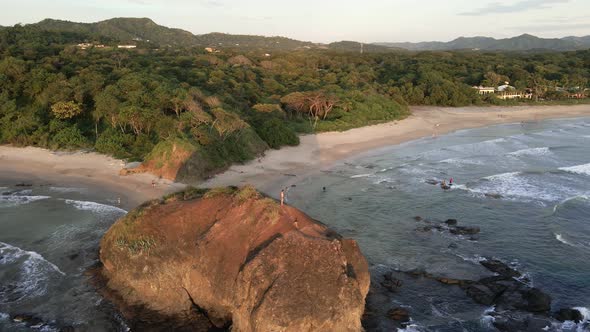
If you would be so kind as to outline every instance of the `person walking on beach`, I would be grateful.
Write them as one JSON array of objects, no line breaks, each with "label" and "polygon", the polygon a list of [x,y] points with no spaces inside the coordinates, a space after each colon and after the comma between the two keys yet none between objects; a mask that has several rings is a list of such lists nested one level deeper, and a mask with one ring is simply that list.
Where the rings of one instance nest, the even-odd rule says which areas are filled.
[{"label": "person walking on beach", "polygon": [[280,196],[280,200],[281,206],[284,206],[285,194],[284,190],[285,189],[281,190]]}]

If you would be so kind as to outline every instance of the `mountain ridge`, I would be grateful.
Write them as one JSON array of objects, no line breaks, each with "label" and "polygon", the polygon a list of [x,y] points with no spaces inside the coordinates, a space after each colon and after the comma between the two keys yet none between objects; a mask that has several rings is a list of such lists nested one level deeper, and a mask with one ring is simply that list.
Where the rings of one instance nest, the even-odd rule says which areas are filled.
[{"label": "mountain ridge", "polygon": [[434,51],[475,49],[479,50],[498,51],[523,51],[541,49],[556,51],[569,51],[590,48],[590,36],[577,37],[573,36],[561,38],[541,38],[527,33],[517,36],[508,38],[498,39],[491,37],[478,36],[474,37],[459,37],[448,42],[433,41],[429,42],[420,42],[416,43],[406,42],[399,43],[395,42],[389,42],[375,43],[373,44],[389,47],[399,47],[413,51]]},{"label": "mountain ridge", "polygon": [[292,50],[306,48],[330,49],[340,51],[360,52],[361,48],[368,53],[373,53],[403,51],[440,51],[463,50],[500,51],[525,51],[536,50],[559,51],[570,51],[590,48],[590,36],[570,36],[562,38],[541,38],[528,34],[524,34],[509,38],[498,39],[484,36],[468,37],[460,37],[448,42],[434,41],[413,43],[409,42],[390,42],[362,43],[354,41],[339,41],[327,44],[308,42],[280,36],[262,36],[213,32],[205,34],[194,34],[186,30],[159,25],[149,18],[125,18],[119,17],[92,23],[82,23],[52,19],[45,19],[37,23],[29,24],[43,30],[65,32],[74,32],[86,34],[92,38],[109,38],[124,42],[149,42],[165,46],[183,46],[190,47],[195,46],[225,48],[254,48],[272,50]]}]

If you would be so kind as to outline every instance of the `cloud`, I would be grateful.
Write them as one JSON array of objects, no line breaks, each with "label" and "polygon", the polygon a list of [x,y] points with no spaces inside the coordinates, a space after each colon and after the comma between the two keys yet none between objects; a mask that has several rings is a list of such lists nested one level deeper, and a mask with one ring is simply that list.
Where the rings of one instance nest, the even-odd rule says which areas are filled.
[{"label": "cloud", "polygon": [[567,3],[571,0],[522,0],[508,4],[497,2],[493,2],[482,8],[467,12],[460,13],[459,15],[468,16],[480,16],[494,14],[503,14],[510,13],[525,12],[531,10],[545,9],[550,8],[557,4]]}]

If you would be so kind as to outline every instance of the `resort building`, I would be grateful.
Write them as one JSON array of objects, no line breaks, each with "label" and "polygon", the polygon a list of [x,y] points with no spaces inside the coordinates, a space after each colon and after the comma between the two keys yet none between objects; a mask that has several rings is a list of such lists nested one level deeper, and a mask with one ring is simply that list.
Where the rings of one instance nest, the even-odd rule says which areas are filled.
[{"label": "resort building", "polygon": [[123,49],[133,49],[137,47],[136,45],[118,45],[118,48]]},{"label": "resort building", "polygon": [[505,90],[496,94],[496,97],[503,100],[512,99],[532,99],[532,93],[528,93],[520,91],[512,90]]},{"label": "resort building", "polygon": [[472,87],[478,91],[478,94],[483,95],[492,94],[496,91],[494,87],[489,87],[477,86]]}]

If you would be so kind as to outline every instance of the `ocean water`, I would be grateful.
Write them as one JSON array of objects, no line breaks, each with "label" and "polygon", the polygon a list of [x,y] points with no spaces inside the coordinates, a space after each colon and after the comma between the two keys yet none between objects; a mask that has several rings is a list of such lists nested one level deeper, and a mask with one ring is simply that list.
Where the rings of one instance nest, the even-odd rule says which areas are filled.
[{"label": "ocean water", "polygon": [[[369,262],[374,281],[391,268],[402,270],[422,269],[436,275],[475,280],[487,272],[477,263],[483,257],[494,257],[510,263],[528,276],[533,284],[552,295],[554,308],[579,307],[590,321],[590,185],[590,118],[496,126],[459,132],[434,138],[428,138],[377,151],[342,163],[318,175],[304,180],[288,191],[288,201],[347,237],[356,238]],[[10,317],[16,314],[31,314],[48,324],[40,330],[51,331],[64,326],[72,326],[81,331],[109,331],[126,329],[89,283],[85,271],[97,262],[98,241],[111,224],[127,212],[115,206],[115,199],[95,202],[87,188],[41,187],[22,188],[4,187],[0,185],[0,331],[30,331],[26,324],[13,322]],[[380,301],[382,308],[405,307],[411,312],[412,322],[404,331],[493,331],[489,308],[475,304],[459,289],[427,280],[417,281],[407,280],[398,293],[389,295]],[[475,239],[451,235],[444,232],[417,232],[416,215],[435,221],[456,218],[460,225],[481,227],[481,234]],[[425,181],[446,179],[454,177],[456,185],[449,192]],[[587,325],[568,323],[551,327],[556,331],[584,331]],[[384,317],[380,327],[387,331],[396,331],[391,322]]]},{"label": "ocean water", "polygon": [[87,188],[35,187],[0,187],[0,331],[30,331],[30,324],[14,322],[11,317],[15,315],[31,315],[43,321],[44,326],[37,326],[35,330],[56,331],[60,328],[71,326],[81,331],[102,331],[123,330],[124,326],[103,301],[89,282],[89,277],[85,275],[86,270],[97,262],[99,240],[111,224],[127,212],[107,201],[99,203],[88,201],[89,195]]},{"label": "ocean water", "polygon": [[[443,136],[423,139],[384,149],[347,161],[302,182],[288,192],[289,203],[303,210],[345,236],[356,239],[370,264],[374,283],[379,275],[392,268],[404,271],[421,269],[435,275],[475,280],[488,272],[477,262],[484,257],[494,257],[512,265],[527,276],[533,285],[552,295],[554,309],[579,306],[589,321],[590,295],[590,118],[581,118],[494,126],[480,129],[464,130]],[[489,309],[466,298],[463,291],[434,282],[415,285],[410,281],[383,302],[383,307],[408,307],[413,321],[406,331],[493,331]],[[415,231],[421,224],[413,219],[416,215],[436,222],[456,218],[460,225],[480,227],[481,233],[473,239],[438,231],[422,232]],[[556,331],[585,331],[589,325],[567,323],[551,327]],[[456,183],[450,191],[444,191],[438,186],[427,184],[428,180],[447,180],[452,177]],[[391,330],[385,318],[381,328]]]}]

